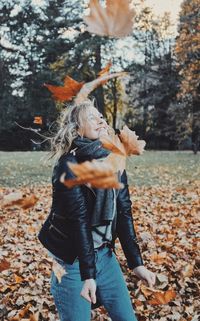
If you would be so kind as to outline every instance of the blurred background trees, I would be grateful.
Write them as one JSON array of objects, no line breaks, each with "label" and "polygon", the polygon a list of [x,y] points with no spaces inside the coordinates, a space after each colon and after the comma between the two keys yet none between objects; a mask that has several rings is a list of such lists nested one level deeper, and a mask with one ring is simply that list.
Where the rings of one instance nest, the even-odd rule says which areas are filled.
[{"label": "blurred background trees", "polygon": [[[1,112],[0,125],[0,149],[7,150],[25,150],[34,148],[31,142],[32,132],[25,132],[17,126],[16,122],[25,127],[31,127],[46,132],[57,116],[62,105],[55,103],[47,89],[43,86],[44,82],[56,85],[62,85],[64,77],[68,74],[77,81],[90,81],[96,78],[100,70],[105,66],[108,61],[112,61],[112,71],[126,70],[130,76],[125,79],[114,79],[96,90],[92,94],[98,107],[114,128],[120,128],[125,123],[147,141],[147,147],[155,149],[169,149],[198,148],[200,139],[199,134],[200,124],[199,81],[200,57],[199,0],[183,1],[180,13],[180,19],[178,27],[178,36],[171,32],[171,21],[168,12],[158,18],[154,15],[153,10],[146,5],[144,1],[139,1],[136,7],[137,14],[132,35],[122,40],[98,36],[89,34],[85,29],[82,17],[87,10],[87,0],[79,1],[61,0],[57,1],[47,0],[42,0],[39,5],[37,0],[9,1],[2,0],[0,4],[0,18],[1,22],[0,41],[0,108]],[[47,148],[44,143],[43,148]]]}]

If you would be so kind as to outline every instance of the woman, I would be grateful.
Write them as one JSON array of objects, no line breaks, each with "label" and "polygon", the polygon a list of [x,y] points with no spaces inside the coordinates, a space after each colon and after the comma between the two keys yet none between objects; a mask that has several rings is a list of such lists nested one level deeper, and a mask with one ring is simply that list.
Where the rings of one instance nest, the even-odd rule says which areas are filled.
[{"label": "woman", "polygon": [[68,167],[67,162],[80,163],[87,160],[96,159],[100,161],[109,155],[109,151],[103,148],[99,138],[103,135],[108,135],[109,127],[90,99],[81,104],[68,107],[64,112],[61,119],[59,131],[53,140],[52,147],[53,154],[57,156],[58,160],[54,168],[52,180],[53,189],[52,206],[50,213],[39,234],[39,239],[59,264],[66,269],[60,283],[53,271],[51,278],[51,290],[61,321],[89,321],[91,316],[91,309],[97,302],[104,305],[113,321],[137,321],[131,302],[128,290],[119,264],[114,251],[115,239],[118,237],[127,260],[129,268],[134,270],[135,274],[141,279],[147,282],[150,287],[155,283],[155,275],[144,267],[134,229],[131,211],[131,203],[128,189],[126,171],[122,173],[120,180],[125,185],[121,190],[109,189],[95,189],[85,185],[76,186],[70,189],[64,186],[60,181],[61,174],[66,173],[65,179],[70,179],[75,177]]}]

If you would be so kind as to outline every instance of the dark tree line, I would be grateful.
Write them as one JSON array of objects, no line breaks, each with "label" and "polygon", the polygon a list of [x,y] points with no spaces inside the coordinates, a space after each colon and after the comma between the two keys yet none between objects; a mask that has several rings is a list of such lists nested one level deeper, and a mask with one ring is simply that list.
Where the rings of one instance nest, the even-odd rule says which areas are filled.
[{"label": "dark tree line", "polygon": [[[129,72],[129,80],[116,79],[99,88],[92,94],[95,98],[99,108],[105,115],[113,127],[119,127],[125,123],[147,141],[147,147],[157,149],[170,149],[198,147],[199,141],[199,105],[199,49],[200,51],[198,0],[183,1],[182,8],[180,13],[179,32],[176,38],[170,32],[171,25],[169,15],[166,14],[158,20],[154,17],[151,8],[145,7],[139,11],[132,35],[128,37],[127,42],[130,51],[134,49],[141,61],[128,57],[124,59],[120,56],[120,51],[116,49],[119,43],[116,39],[91,35],[86,31],[81,18],[87,5],[87,1],[49,1],[42,7],[34,7],[31,1],[27,0],[26,5],[17,8],[15,2],[2,0],[0,7],[1,32],[0,37],[0,109],[1,113],[0,124],[0,149],[7,150],[26,150],[32,148],[31,138],[35,138],[34,134],[28,131],[24,131],[16,125],[16,122],[25,127],[30,127],[38,129],[45,133],[56,118],[62,105],[53,101],[50,94],[42,84],[46,83],[61,85],[66,73],[78,81],[90,81],[97,77],[98,73],[111,58],[113,64],[112,71],[125,70]],[[42,124],[35,124],[34,120],[37,116],[42,118]],[[49,147],[44,144],[44,149]]]}]

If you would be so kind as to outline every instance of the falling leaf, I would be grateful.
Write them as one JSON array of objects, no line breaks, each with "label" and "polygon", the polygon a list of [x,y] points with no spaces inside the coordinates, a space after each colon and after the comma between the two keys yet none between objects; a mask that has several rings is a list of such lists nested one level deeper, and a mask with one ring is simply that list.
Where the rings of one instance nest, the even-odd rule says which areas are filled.
[{"label": "falling leaf", "polygon": [[127,73],[125,72],[117,72],[115,73],[107,74],[107,73],[100,77],[90,82],[84,84],[78,93],[75,99],[76,104],[77,103],[80,103],[84,101],[88,96],[91,92],[99,86],[106,83],[109,80],[113,78],[127,76]]},{"label": "falling leaf", "polygon": [[146,143],[142,140],[138,140],[138,136],[136,136],[135,132],[130,130],[126,125],[125,125],[122,130],[121,130],[119,135],[115,135],[107,136],[109,135],[102,136],[101,135],[100,140],[102,143],[103,147],[113,152],[114,153],[125,156],[138,155],[142,154],[144,147]]},{"label": "falling leaf", "polygon": [[102,136],[99,138],[104,148],[108,149],[109,150],[114,153],[124,156],[126,156],[126,153],[124,145],[123,145],[118,136],[119,135],[114,135],[110,136],[108,135],[104,135],[106,136]]},{"label": "falling leaf", "polygon": [[35,124],[42,125],[43,124],[43,120],[42,116],[35,116],[34,119],[33,123]]},{"label": "falling leaf", "polygon": [[115,173],[119,173],[117,172],[120,171],[121,175],[126,167],[126,158],[125,156],[113,153],[111,153],[107,156],[106,161],[107,163],[111,163],[111,165],[113,168]]},{"label": "falling leaf", "polygon": [[48,88],[52,93],[55,100],[64,101],[72,100],[73,97],[75,97],[82,87],[84,83],[85,82],[78,82],[68,76],[66,76],[64,80],[64,86],[56,86],[48,84],[44,84],[44,86]]},{"label": "falling leaf", "polygon": [[14,193],[10,193],[6,195],[2,195],[2,206],[7,206],[15,204],[15,202],[16,202],[22,199],[23,197],[23,196],[22,192],[12,192]]},{"label": "falling leaf", "polygon": [[121,131],[120,132],[119,136],[123,144],[126,151],[126,155],[130,156],[131,155],[139,155],[143,153],[146,142],[143,140],[138,140],[138,136],[136,136],[135,131],[132,131],[125,125]]},{"label": "falling leaf", "polygon": [[24,209],[25,210],[30,208],[34,206],[38,200],[38,196],[37,198],[35,194],[25,197],[22,196],[24,195],[20,192],[15,192],[17,193],[12,193],[4,196],[2,204],[3,202],[3,207],[11,207],[15,205],[20,207]]},{"label": "falling leaf", "polygon": [[132,32],[133,24],[133,19],[135,16],[135,12],[133,8],[130,8],[130,0],[123,0],[123,4],[121,0],[107,0],[105,8],[101,6],[100,1],[96,0],[90,0],[89,4],[90,11],[90,15],[82,17],[84,21],[87,25],[87,30],[92,33],[97,34],[101,36],[124,37],[128,35]]},{"label": "falling leaf", "polygon": [[62,265],[60,264],[55,260],[53,260],[52,270],[57,278],[59,283],[61,283],[62,276],[66,274],[67,274],[67,273]]},{"label": "falling leaf", "polygon": [[61,182],[66,186],[70,188],[76,185],[84,184],[88,184],[93,187],[100,188],[121,188],[122,184],[118,182],[116,172],[115,174],[114,168],[111,163],[102,161],[93,160],[90,162],[91,161],[86,161],[82,163],[78,164],[73,164],[75,163],[68,162],[69,167],[76,176],[76,178],[75,179],[71,179],[65,180],[64,178],[65,174],[64,173],[61,177]]}]

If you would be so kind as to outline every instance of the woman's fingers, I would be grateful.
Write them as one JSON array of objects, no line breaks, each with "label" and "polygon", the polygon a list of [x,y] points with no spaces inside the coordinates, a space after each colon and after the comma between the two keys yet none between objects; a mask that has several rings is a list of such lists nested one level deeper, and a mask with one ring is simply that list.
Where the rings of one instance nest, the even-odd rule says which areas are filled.
[{"label": "woman's fingers", "polygon": [[94,303],[95,305],[96,301],[96,284],[94,280],[95,279],[89,279],[85,281],[83,288],[80,294],[83,297],[90,302]]},{"label": "woman's fingers", "polygon": [[155,274],[150,271],[147,272],[149,272],[146,277],[146,282],[147,280],[148,285],[150,288],[154,286],[155,282]]},{"label": "woman's fingers", "polygon": [[96,302],[96,296],[95,291],[91,291],[91,300],[94,305]]},{"label": "woman's fingers", "polygon": [[90,300],[89,292],[83,291],[81,291],[80,295],[91,303],[91,298]]},{"label": "woman's fingers", "polygon": [[94,291],[89,291],[89,289],[87,290],[81,291],[80,295],[90,302],[94,303],[95,305],[96,301],[96,295]]}]

